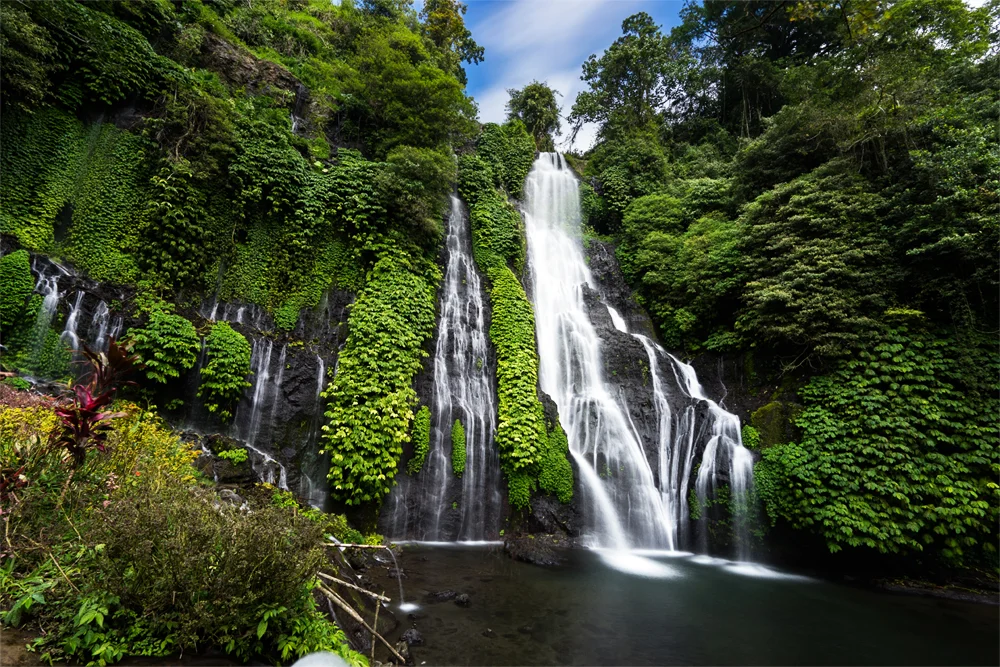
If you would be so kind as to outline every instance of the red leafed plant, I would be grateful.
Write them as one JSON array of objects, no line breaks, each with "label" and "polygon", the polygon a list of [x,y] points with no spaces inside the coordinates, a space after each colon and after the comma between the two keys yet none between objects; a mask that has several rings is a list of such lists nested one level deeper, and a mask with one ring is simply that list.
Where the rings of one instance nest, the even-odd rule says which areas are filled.
[{"label": "red leafed plant", "polygon": [[102,411],[112,403],[115,394],[120,387],[135,384],[126,380],[127,376],[141,367],[129,344],[120,344],[112,337],[109,342],[108,352],[95,352],[85,345],[83,353],[92,370],[85,377],[86,383],[73,386],[74,397],[72,402],[57,407],[55,411],[61,422],[60,428],[52,434],[52,446],[63,448],[70,454],[76,467],[82,464],[89,449],[104,451],[104,444],[111,426],[111,420],[124,415],[124,413]]}]

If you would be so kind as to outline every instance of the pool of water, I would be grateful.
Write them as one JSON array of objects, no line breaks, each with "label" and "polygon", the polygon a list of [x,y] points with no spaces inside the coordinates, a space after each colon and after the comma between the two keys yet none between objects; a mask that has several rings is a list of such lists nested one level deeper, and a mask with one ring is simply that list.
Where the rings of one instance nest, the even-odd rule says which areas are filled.
[{"label": "pool of water", "polygon": [[[512,561],[495,546],[452,546],[407,544],[399,565],[405,570],[406,601],[418,607],[408,613],[395,610],[402,623],[394,635],[414,626],[423,634],[425,645],[412,647],[416,665],[516,665],[589,664],[593,665],[868,664],[946,665],[999,664],[1000,652],[1000,607],[939,599],[881,593],[783,573],[766,568],[677,553],[620,554],[580,550],[568,552],[565,566],[546,569]],[[428,593],[450,589],[471,596],[471,606],[427,602]]]}]

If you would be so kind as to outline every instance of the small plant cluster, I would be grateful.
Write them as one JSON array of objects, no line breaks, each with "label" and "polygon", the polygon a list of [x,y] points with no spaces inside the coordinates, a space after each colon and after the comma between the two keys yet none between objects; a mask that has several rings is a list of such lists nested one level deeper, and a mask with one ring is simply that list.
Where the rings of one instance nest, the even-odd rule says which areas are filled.
[{"label": "small plant cluster", "polygon": [[250,344],[243,335],[236,331],[226,322],[215,323],[206,339],[206,363],[201,370],[201,384],[198,391],[198,396],[203,398],[208,411],[218,414],[223,421],[227,421],[233,417],[232,409],[245,388],[252,385],[246,378],[250,374],[251,350]]},{"label": "small plant cluster", "polygon": [[431,415],[429,407],[425,405],[419,409],[414,419],[411,439],[413,444],[413,455],[407,465],[407,473],[412,476],[418,474],[423,467],[429,452],[430,443]]},{"label": "small plant cluster", "polygon": [[452,450],[451,457],[453,472],[457,477],[461,477],[465,470],[466,460],[466,433],[461,421],[456,418],[451,432]]},{"label": "small plant cluster", "polygon": [[163,385],[193,367],[196,362],[200,346],[200,339],[193,324],[185,318],[172,312],[173,306],[161,301],[154,301],[148,314],[148,321],[144,326],[130,329],[129,336],[136,352],[144,361],[146,378]]}]

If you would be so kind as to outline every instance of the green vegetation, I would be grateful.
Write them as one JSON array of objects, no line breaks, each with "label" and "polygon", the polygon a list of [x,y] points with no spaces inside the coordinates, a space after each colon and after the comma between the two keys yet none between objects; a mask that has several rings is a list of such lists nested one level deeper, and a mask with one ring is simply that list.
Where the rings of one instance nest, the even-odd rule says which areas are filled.
[{"label": "green vegetation", "polygon": [[934,331],[912,310],[892,314],[892,327],[879,335],[879,343],[836,365],[829,374],[814,377],[801,392],[806,407],[795,422],[802,430],[802,441],[769,447],[755,473],[771,519],[783,518],[798,528],[816,527],[832,550],[861,545],[884,552],[933,550],[953,563],[974,562],[977,548],[994,555],[999,493],[995,424],[998,364],[993,337],[978,335],[978,340],[962,341],[952,332]]},{"label": "green vegetation", "polygon": [[[527,175],[534,152],[532,140],[518,120],[503,126],[486,126],[476,154],[463,156],[459,163],[459,192],[469,205],[475,261],[489,282],[492,311],[490,337],[497,351],[498,423],[496,442],[500,452],[501,466],[508,480],[509,502],[516,508],[528,507],[532,493],[537,489],[541,466],[559,466],[560,456],[543,456],[550,448],[542,405],[537,396],[538,362],[534,332],[534,316],[531,304],[514,272],[523,270],[525,244],[520,216],[498,188],[507,181],[496,176],[499,165],[509,174],[514,161],[497,159],[515,152],[525,159],[527,166],[519,172],[521,180]],[[546,477],[552,489],[557,488],[555,481],[560,475],[556,473]]]},{"label": "green vegetation", "polygon": [[159,383],[167,383],[172,378],[178,378],[180,374],[194,366],[200,347],[200,339],[192,323],[183,317],[170,312],[167,308],[157,307],[150,312],[147,324],[143,327],[130,330],[130,337],[137,352],[145,365],[146,378]]},{"label": "green vegetation", "polygon": [[[292,329],[300,309],[315,306],[329,286],[358,290],[378,256],[374,245],[397,223],[422,251],[431,253],[441,234],[440,216],[453,180],[451,149],[475,136],[474,107],[462,91],[462,62],[480,62],[484,54],[463,24],[464,5],[450,0],[426,3],[420,15],[401,4],[266,0],[247,5],[225,2],[154,3],[137,7],[57,0],[47,3],[3,4],[4,104],[0,165],[6,180],[0,199],[0,232],[12,235],[26,249],[61,255],[98,280],[134,283],[141,277],[180,297],[217,290],[220,298],[260,304],[272,312],[279,327]],[[105,105],[129,99],[134,118],[112,122]]]},{"label": "green vegetation", "polygon": [[410,426],[417,397],[411,383],[427,353],[423,347],[433,334],[435,319],[434,290],[430,283],[401,260],[387,256],[378,262],[368,276],[367,285],[351,308],[349,319],[350,335],[340,356],[338,373],[325,393],[329,403],[326,415],[329,421],[324,427],[323,448],[332,457],[329,478],[333,497],[348,505],[381,501],[390,491],[403,443],[410,440]]},{"label": "green vegetation", "polygon": [[418,410],[413,422],[413,433],[411,439],[413,443],[413,455],[407,466],[407,473],[412,476],[420,472],[429,453],[430,441],[431,416],[429,407],[425,405]]},{"label": "green vegetation", "polygon": [[509,99],[506,106],[508,120],[519,119],[534,139],[536,149],[540,151],[554,151],[552,135],[560,131],[560,110],[555,96],[560,94],[543,83],[534,81],[521,89],[508,89]]},{"label": "green vegetation", "polygon": [[456,419],[452,428],[451,434],[452,448],[452,466],[454,474],[458,477],[461,477],[465,470],[466,458],[466,435],[465,430],[460,420]]},{"label": "green vegetation", "polygon": [[217,452],[217,457],[227,460],[236,465],[244,463],[248,461],[249,455],[246,449],[238,448]]},{"label": "green vegetation", "polygon": [[14,328],[19,322],[22,313],[26,307],[34,287],[34,279],[31,273],[29,253],[23,250],[0,257],[0,331],[7,332]]},{"label": "green vegetation", "polygon": [[233,330],[227,322],[215,323],[205,342],[207,363],[201,368],[201,384],[197,395],[205,400],[205,405],[210,412],[217,413],[222,420],[226,421],[232,418],[232,408],[242,394],[244,388],[252,385],[246,378],[250,374],[251,350],[250,344],[243,335]]},{"label": "green vegetation", "polygon": [[[4,625],[40,625],[47,630],[29,646],[46,662],[71,661],[100,665],[114,663],[128,655],[162,658],[215,645],[239,660],[289,660],[315,650],[334,650],[353,664],[365,664],[365,659],[349,650],[344,634],[319,612],[310,594],[318,570],[323,564],[322,527],[287,509],[257,505],[250,513],[219,502],[214,493],[199,486],[191,463],[198,455],[154,415],[134,404],[116,402],[117,413],[98,413],[97,402],[112,394],[128,365],[118,363],[114,352],[110,365],[99,365],[89,388],[77,387],[77,410],[67,410],[37,397],[26,407],[0,406],[0,500],[8,548],[0,576],[0,603]],[[61,427],[64,435],[51,447],[48,435]],[[73,434],[69,459],[60,447]]]},{"label": "green vegetation", "polygon": [[953,0],[832,3],[709,2],[686,4],[680,25],[665,35],[645,13],[626,19],[620,39],[582,68],[588,88],[576,98],[569,121],[599,123],[599,140],[592,150],[573,161],[583,173],[582,201],[586,222],[594,233],[614,235],[622,268],[667,344],[693,354],[708,350],[754,356],[754,384],[780,387],[744,428],[744,442],[764,452],[755,475],[770,518],[822,536],[830,548],[921,556],[926,563],[996,568],[998,447],[984,420],[998,413],[995,343],[1000,312],[996,258],[1000,243],[995,221],[1000,153],[995,142],[1000,94],[990,83],[996,68],[996,7],[971,8]]}]

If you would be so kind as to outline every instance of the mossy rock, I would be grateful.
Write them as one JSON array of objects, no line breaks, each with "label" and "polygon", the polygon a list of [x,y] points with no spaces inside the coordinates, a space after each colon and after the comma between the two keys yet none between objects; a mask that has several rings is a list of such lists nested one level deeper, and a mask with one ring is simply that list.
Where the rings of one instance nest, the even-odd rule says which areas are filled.
[{"label": "mossy rock", "polygon": [[792,402],[772,401],[755,411],[750,417],[750,425],[759,432],[759,449],[765,449],[771,446],[796,440],[795,418],[801,411],[801,406]]}]

